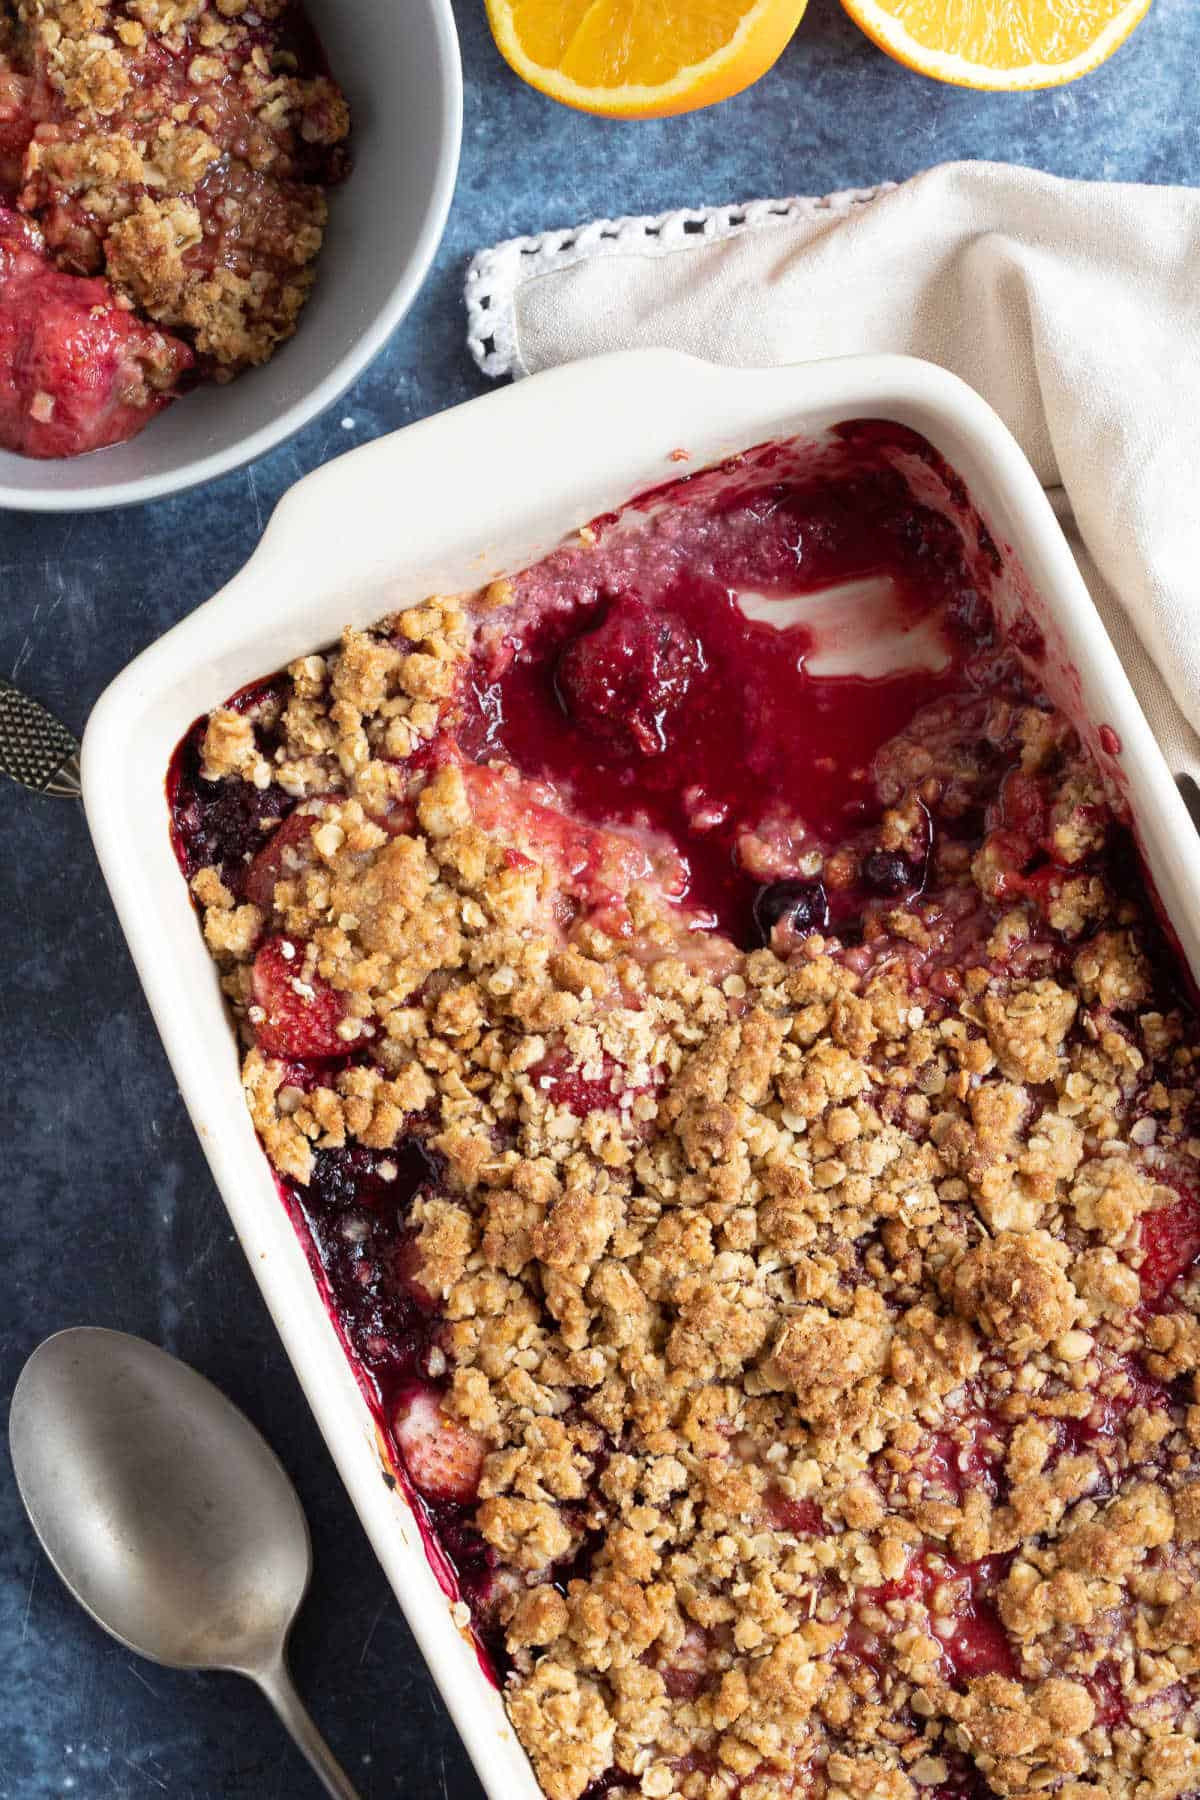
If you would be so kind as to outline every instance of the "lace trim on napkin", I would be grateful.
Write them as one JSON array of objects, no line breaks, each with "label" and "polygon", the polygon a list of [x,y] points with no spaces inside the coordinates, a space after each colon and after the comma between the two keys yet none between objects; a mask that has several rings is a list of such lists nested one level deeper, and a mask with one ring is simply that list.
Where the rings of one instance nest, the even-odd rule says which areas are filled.
[{"label": "lace trim on napkin", "polygon": [[476,253],[469,267],[465,282],[469,348],[483,374],[493,377],[528,375],[517,340],[515,308],[516,292],[526,281],[595,256],[620,254],[661,255],[758,229],[832,213],[843,216],[892,189],[890,181],[868,189],[840,191],[825,196],[754,200],[744,204],[678,210],[658,215],[597,220],[579,227],[547,231],[538,235],[511,239]]}]

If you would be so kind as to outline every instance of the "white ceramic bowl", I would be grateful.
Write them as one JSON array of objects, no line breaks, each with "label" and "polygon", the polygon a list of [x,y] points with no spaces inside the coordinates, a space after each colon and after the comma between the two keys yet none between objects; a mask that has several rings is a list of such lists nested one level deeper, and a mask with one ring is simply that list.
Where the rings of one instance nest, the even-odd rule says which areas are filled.
[{"label": "white ceramic bowl", "polygon": [[42,462],[0,451],[0,509],[47,511],[92,510],[151,500],[223,474],[273,448],[337,400],[382,347],[413,301],[440,242],[457,175],[462,123],[462,67],[450,0],[306,0],[307,9],[352,109],[354,166],[348,180],[330,194],[330,217],[313,291],[293,337],[264,368],[249,371],[228,387],[204,387],[172,404],[134,440],[75,459]]},{"label": "white ceramic bowl", "polygon": [[[452,1621],[404,1498],[383,1482],[374,1429],[245,1112],[231,1027],[169,839],[164,777],[174,745],[195,718],[249,681],[333,640],[345,623],[363,624],[436,591],[460,591],[530,563],[589,518],[678,473],[669,453],[686,446],[692,470],[766,439],[819,434],[840,421],[867,416],[896,420],[924,434],[962,476],[1003,554],[1006,571],[994,595],[1003,614],[1025,606],[1043,627],[1048,651],[1042,679],[1128,794],[1157,888],[1194,968],[1200,967],[1200,940],[1194,896],[1200,889],[1200,843],[1032,469],[998,418],[972,390],[942,370],[909,359],[870,357],[750,372],[718,369],[672,353],[636,352],[579,364],[523,382],[354,451],[307,477],[282,500],[254,557],[224,590],[135,660],[101,697],[86,731],[83,758],[84,802],[100,861],[176,1077],[238,1234],[338,1467],[492,1800],[535,1800],[538,1792],[498,1700]],[[1117,758],[1100,749],[1097,726],[1108,724],[1122,741]]]}]

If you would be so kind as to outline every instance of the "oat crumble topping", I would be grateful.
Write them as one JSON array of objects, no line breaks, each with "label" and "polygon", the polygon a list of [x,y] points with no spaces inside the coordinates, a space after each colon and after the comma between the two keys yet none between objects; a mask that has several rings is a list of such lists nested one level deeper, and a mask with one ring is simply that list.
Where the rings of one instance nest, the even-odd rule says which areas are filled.
[{"label": "oat crumble topping", "polygon": [[[193,737],[194,784],[253,822],[250,846],[231,859],[192,828],[191,889],[245,1045],[243,1079],[252,1118],[276,1170],[302,1199],[333,1169],[366,1169],[383,1193],[408,1145],[422,1148],[392,1275],[436,1333],[420,1383],[398,1402],[395,1440],[411,1481],[475,1547],[474,1615],[503,1671],[506,1707],[549,1800],[611,1790],[690,1799],[1027,1800],[1169,1800],[1200,1793],[1200,1438],[1195,1017],[1160,964],[1157,931],[1113,861],[1119,817],[1074,729],[1011,664],[961,729],[936,701],[885,740],[874,762],[876,856],[925,861],[923,881],[860,900],[866,853],[853,834],[818,855],[831,916],[813,927],[812,864],[758,947],[735,941],[679,896],[678,861],[654,834],[586,823],[500,755],[464,755],[453,730],[481,646],[518,627],[531,578],[402,610],[212,714]],[[837,893],[859,895],[860,928],[838,930]],[[371,1229],[348,1188],[340,1203],[348,1234]],[[613,538],[594,532],[570,553],[583,566]]]}]

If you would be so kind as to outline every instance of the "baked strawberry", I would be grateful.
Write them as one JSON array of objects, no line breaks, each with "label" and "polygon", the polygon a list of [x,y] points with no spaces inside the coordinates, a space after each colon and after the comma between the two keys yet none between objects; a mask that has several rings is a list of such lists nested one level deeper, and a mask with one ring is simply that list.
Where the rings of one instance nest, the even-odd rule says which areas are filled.
[{"label": "baked strawberry", "polygon": [[1144,1215],[1140,1220],[1139,1233],[1144,1256],[1139,1272],[1143,1300],[1151,1304],[1161,1299],[1176,1280],[1193,1265],[1200,1254],[1200,1205],[1192,1194],[1184,1191],[1174,1203]]},{"label": "baked strawberry", "polygon": [[599,1059],[598,1066],[589,1065],[589,1074],[574,1060],[563,1046],[556,1046],[528,1072],[535,1085],[551,1104],[565,1107],[581,1118],[597,1111],[630,1107],[633,1097],[651,1092],[663,1077],[664,1072],[660,1067],[649,1071],[649,1079],[633,1080],[628,1070],[605,1052]]},{"label": "baked strawberry", "polygon": [[[321,824],[321,801],[336,803],[346,797],[331,793],[314,796],[286,817],[261,846],[245,874],[242,887],[244,897],[269,915],[273,908],[275,887],[280,880],[302,876],[317,858],[311,840],[313,830]],[[413,831],[416,812],[409,801],[396,800],[383,813],[371,815],[372,821],[391,837]]]},{"label": "baked strawberry", "polygon": [[440,1295],[428,1286],[423,1279],[426,1264],[418,1233],[408,1233],[399,1239],[390,1260],[390,1269],[393,1280],[399,1288],[422,1308],[433,1310],[440,1305]]},{"label": "baked strawberry", "polygon": [[658,1665],[668,1695],[673,1699],[692,1700],[709,1686],[713,1678],[710,1634],[696,1624],[688,1623],[682,1637],[667,1660]]},{"label": "baked strawberry", "polygon": [[485,1443],[474,1431],[448,1416],[441,1407],[437,1394],[428,1388],[416,1388],[400,1400],[393,1418],[393,1431],[413,1486],[426,1498],[466,1504],[476,1499],[485,1453]]},{"label": "baked strawberry", "polygon": [[768,1522],[778,1530],[802,1537],[825,1536],[826,1528],[820,1506],[812,1500],[791,1498],[772,1485],[768,1488],[764,1497],[764,1508]]},{"label": "baked strawberry", "polygon": [[705,667],[699,640],[684,621],[675,614],[655,611],[630,595],[613,600],[598,628],[572,640],[560,656],[556,678],[559,694],[571,719],[621,752],[652,756],[667,750],[667,724],[686,696],[693,677]]},{"label": "baked strawberry", "polygon": [[1010,831],[1039,843],[1049,835],[1049,807],[1042,785],[1035,776],[1020,769],[1013,769],[1004,779],[1000,793],[1000,807],[1004,826]]},{"label": "baked strawberry", "polygon": [[255,1008],[262,1016],[252,1011],[251,1020],[257,1044],[272,1055],[303,1060],[321,1059],[345,1054],[347,1045],[336,1029],[345,1016],[344,998],[318,976],[303,977],[304,944],[281,934],[268,939],[257,952],[252,973],[252,986]]},{"label": "baked strawberry", "polygon": [[301,873],[307,864],[313,860],[311,837],[312,829],[321,822],[310,810],[299,810],[292,813],[271,833],[255,856],[245,875],[243,891],[246,899],[268,915],[272,911],[276,884],[283,878]]},{"label": "baked strawberry", "polygon": [[17,214],[0,206],[0,447],[39,459],[75,455],[132,438],[168,403],[182,374],[194,359],[188,347],[119,306],[107,282],[61,273],[45,259],[39,234]]}]

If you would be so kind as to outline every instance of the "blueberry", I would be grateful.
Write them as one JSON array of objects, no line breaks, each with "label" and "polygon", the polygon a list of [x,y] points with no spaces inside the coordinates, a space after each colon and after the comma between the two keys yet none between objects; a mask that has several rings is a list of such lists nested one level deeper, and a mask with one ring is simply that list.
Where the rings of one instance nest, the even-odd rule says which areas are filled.
[{"label": "blueberry", "polygon": [[912,885],[914,880],[912,870],[904,858],[897,854],[876,850],[866,857],[861,868],[861,874],[864,884],[875,893],[882,895],[895,895]]},{"label": "blueberry", "polygon": [[828,900],[824,886],[820,881],[781,880],[760,888],[753,901],[753,917],[762,942],[769,945],[773,929],[777,924],[785,923],[793,934],[800,936],[807,932],[825,929],[829,922]]}]

